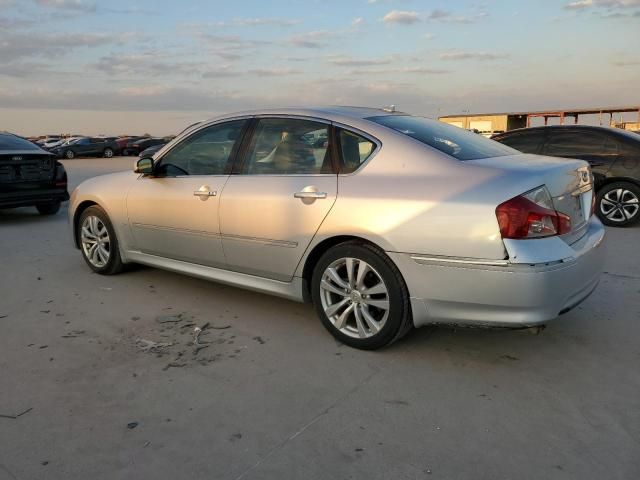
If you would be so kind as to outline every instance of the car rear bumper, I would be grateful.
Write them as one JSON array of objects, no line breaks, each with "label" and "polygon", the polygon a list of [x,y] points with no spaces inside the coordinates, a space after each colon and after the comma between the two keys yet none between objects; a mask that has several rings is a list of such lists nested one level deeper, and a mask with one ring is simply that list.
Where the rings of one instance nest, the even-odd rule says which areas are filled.
[{"label": "car rear bumper", "polygon": [[[396,253],[388,253],[400,268],[410,292],[414,324],[418,326],[437,323],[463,324],[482,326],[523,327],[540,325],[553,319],[573,308],[589,296],[597,286],[603,268],[604,254],[604,226],[593,216],[584,236],[570,247],[571,255],[560,258],[538,258],[538,263],[515,263],[511,261],[466,259],[453,259],[449,257],[433,257]],[[548,239],[540,239],[534,241],[543,242]]]},{"label": "car rear bumper", "polygon": [[39,204],[45,204],[60,201],[64,201],[69,200],[69,195],[66,188],[53,189],[28,190],[17,192],[0,192],[0,208],[11,208],[27,206],[33,206]]}]

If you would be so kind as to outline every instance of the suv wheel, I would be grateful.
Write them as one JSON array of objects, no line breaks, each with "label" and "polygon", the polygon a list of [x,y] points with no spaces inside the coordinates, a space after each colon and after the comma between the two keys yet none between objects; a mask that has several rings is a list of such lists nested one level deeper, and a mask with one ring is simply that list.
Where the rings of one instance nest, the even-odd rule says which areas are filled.
[{"label": "suv wheel", "polygon": [[346,344],[359,349],[377,349],[387,345],[400,338],[410,330],[412,325],[408,292],[404,280],[394,263],[380,250],[367,244],[356,242],[348,242],[333,247],[322,256],[315,267],[312,280],[312,297],[317,313],[325,327],[335,338]]},{"label": "suv wheel", "polygon": [[92,206],[83,211],[78,221],[77,231],[78,239],[78,243],[81,249],[83,257],[91,269],[97,273],[107,275],[116,274],[123,270],[124,266],[121,260],[117,238],[112,225],[106,213],[103,209],[97,206]]},{"label": "suv wheel", "polygon": [[626,182],[617,182],[604,186],[598,193],[596,199],[596,208],[598,216],[605,225],[614,226],[627,226],[637,222],[640,218],[640,189],[637,185]]}]

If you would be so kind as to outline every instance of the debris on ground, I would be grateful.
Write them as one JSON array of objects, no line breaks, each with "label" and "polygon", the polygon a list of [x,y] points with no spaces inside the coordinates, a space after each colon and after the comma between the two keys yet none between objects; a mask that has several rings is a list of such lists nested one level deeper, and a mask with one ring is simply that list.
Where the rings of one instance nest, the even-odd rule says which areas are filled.
[{"label": "debris on ground", "polygon": [[182,321],[182,314],[177,314],[179,315],[165,315],[156,317],[156,322],[161,323],[159,324],[170,323],[177,323]]},{"label": "debris on ground", "polygon": [[6,318],[9,316],[7,315],[0,315],[0,319]]},{"label": "debris on ground", "polygon": [[72,330],[72,331],[61,336],[61,338],[77,338],[77,337],[85,334],[85,330]]},{"label": "debris on ground", "polygon": [[33,406],[17,414],[0,414],[0,418],[3,418],[16,419],[28,413],[33,410]]},{"label": "debris on ground", "polygon": [[145,339],[139,338],[136,342],[139,348],[145,353],[160,353],[161,349],[169,347],[173,345],[173,343],[165,342],[157,342]]},{"label": "debris on ground", "polygon": [[129,429],[133,429],[137,427],[139,423],[134,421],[127,424],[127,428]]}]

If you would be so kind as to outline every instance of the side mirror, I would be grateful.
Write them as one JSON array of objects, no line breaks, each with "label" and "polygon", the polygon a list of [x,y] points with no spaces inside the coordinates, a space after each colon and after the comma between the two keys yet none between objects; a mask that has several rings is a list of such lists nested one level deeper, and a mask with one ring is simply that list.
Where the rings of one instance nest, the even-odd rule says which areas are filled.
[{"label": "side mirror", "polygon": [[138,159],[135,166],[134,171],[135,173],[144,174],[152,174],[153,170],[154,162],[152,158],[148,157],[143,157],[145,158]]}]

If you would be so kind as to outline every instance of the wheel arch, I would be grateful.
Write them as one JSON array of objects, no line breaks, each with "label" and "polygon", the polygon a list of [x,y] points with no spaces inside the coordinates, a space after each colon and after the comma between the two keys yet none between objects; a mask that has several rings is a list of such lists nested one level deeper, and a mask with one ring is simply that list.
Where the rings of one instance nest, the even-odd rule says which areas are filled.
[{"label": "wheel arch", "polygon": [[598,191],[607,186],[613,183],[630,183],[634,185],[640,189],[640,179],[632,177],[620,176],[607,176],[600,179],[598,183]]},{"label": "wheel arch", "polygon": [[324,239],[314,246],[305,258],[302,270],[303,288],[302,296],[305,302],[311,302],[311,280],[315,266],[324,253],[334,246],[344,243],[354,241],[369,245],[383,252],[385,251],[377,244],[363,237],[352,235],[339,235]]},{"label": "wheel arch", "polygon": [[73,219],[73,237],[75,246],[79,249],[80,245],[78,241],[77,228],[80,217],[85,210],[90,207],[98,204],[97,202],[90,200],[84,200],[79,204],[74,212]]}]

